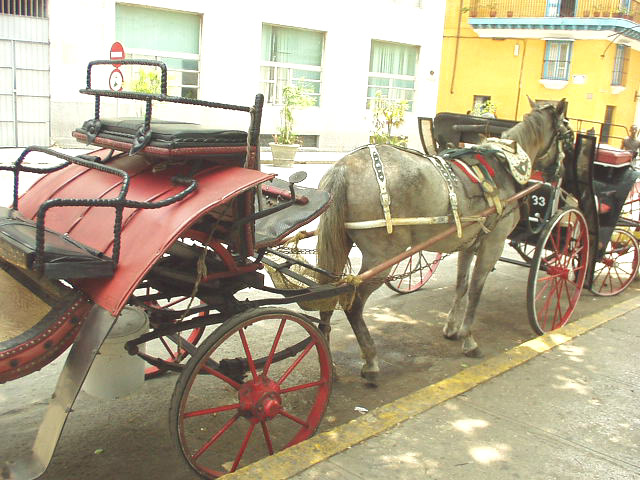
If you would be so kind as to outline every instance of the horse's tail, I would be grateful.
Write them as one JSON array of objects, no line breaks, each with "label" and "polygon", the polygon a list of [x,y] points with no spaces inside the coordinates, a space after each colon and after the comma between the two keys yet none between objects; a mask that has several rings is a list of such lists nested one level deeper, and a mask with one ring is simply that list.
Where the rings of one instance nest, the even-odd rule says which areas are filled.
[{"label": "horse's tail", "polygon": [[[317,266],[336,275],[341,275],[349,260],[348,255],[352,245],[352,241],[348,236],[345,226],[346,216],[346,192],[347,188],[346,171],[346,166],[342,161],[333,166],[322,178],[318,188],[332,194],[332,202],[328,209],[322,214],[317,231],[318,242],[317,247]],[[326,283],[331,280],[323,275],[318,275],[318,283]]]}]

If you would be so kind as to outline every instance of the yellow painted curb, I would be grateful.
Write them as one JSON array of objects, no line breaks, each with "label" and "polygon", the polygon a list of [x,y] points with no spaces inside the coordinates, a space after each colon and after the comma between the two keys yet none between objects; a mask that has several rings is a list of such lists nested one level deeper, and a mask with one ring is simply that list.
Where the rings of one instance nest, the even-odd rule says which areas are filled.
[{"label": "yellow painted curb", "polygon": [[526,342],[474,366],[468,368],[450,377],[373,410],[365,415],[333,429],[315,436],[276,454],[260,460],[224,477],[230,480],[253,480],[266,477],[271,480],[286,479],[365,440],[383,432],[416,415],[422,413],[536,357],[541,354],[630,311],[640,307],[640,298],[625,301],[602,312],[598,312],[573,322],[561,328]]}]

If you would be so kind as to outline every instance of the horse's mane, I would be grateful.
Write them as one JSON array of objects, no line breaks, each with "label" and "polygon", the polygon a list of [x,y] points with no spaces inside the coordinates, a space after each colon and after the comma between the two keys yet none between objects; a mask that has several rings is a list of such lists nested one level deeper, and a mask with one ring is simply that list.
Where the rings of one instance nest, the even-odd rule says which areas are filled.
[{"label": "horse's mane", "polygon": [[511,128],[502,133],[502,138],[514,140],[524,148],[527,149],[534,146],[540,147],[540,143],[544,138],[544,131],[546,119],[542,109],[536,108],[524,116],[523,120]]}]

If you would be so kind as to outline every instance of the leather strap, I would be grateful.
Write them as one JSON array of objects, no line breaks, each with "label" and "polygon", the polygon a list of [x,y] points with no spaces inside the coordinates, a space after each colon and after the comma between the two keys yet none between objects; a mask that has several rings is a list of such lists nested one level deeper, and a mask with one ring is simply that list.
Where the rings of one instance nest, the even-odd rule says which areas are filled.
[{"label": "leather strap", "polygon": [[372,165],[380,191],[380,198],[386,225],[387,233],[391,234],[393,230],[393,226],[390,209],[391,201],[390,196],[387,191],[386,182],[386,178],[383,165],[379,154],[375,146],[371,144],[368,147],[372,161]]},{"label": "leather strap", "polygon": [[461,222],[458,210],[458,205],[457,196],[454,189],[454,185],[458,183],[458,179],[448,161],[439,156],[429,156],[428,158],[432,163],[445,181],[448,191],[449,199],[456,228],[458,238],[462,238],[462,229]]}]

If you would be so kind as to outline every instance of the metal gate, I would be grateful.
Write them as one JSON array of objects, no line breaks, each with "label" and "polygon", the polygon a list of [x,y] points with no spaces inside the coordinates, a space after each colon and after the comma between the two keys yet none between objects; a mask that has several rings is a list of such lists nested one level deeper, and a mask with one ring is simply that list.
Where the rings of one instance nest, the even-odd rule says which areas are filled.
[{"label": "metal gate", "polygon": [[0,146],[8,147],[50,144],[50,112],[48,19],[22,15],[0,14]]}]

